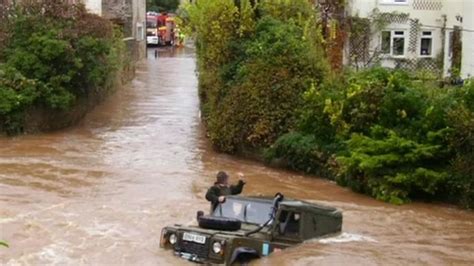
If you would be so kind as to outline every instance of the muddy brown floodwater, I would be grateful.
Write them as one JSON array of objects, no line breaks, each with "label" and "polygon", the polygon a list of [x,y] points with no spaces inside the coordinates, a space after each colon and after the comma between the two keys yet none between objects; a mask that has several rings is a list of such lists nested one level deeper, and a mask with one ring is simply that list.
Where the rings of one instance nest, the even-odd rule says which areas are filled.
[{"label": "muddy brown floodwater", "polygon": [[290,172],[268,168],[260,164],[216,153],[210,148],[200,123],[194,52],[191,48],[177,51],[160,51],[158,60],[153,57],[153,50],[149,50],[149,58],[139,65],[136,79],[86,117],[82,123],[73,128],[53,133],[0,139],[0,240],[5,240],[11,245],[8,249],[0,247],[0,265],[173,265],[190,264],[157,247],[161,228],[167,224],[192,222],[198,209],[206,210],[208,206],[204,199],[205,187],[212,183],[216,171],[223,169],[234,175],[238,172],[245,173],[248,184],[244,194],[271,194],[282,192],[288,196],[332,205],[344,210],[343,234],[331,238],[315,240],[256,261],[256,265],[474,265],[474,213],[447,206],[416,203],[400,206],[392,206],[351,192],[328,181],[303,176]]}]

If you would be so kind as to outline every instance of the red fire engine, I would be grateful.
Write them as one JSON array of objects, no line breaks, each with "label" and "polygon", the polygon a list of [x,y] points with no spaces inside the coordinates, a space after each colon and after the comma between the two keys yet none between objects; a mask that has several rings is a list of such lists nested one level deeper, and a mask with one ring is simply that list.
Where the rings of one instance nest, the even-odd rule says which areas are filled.
[{"label": "red fire engine", "polygon": [[174,16],[174,14],[149,12],[147,14],[147,45],[159,45],[163,46],[170,45],[174,45],[175,40],[176,36],[176,26]]}]

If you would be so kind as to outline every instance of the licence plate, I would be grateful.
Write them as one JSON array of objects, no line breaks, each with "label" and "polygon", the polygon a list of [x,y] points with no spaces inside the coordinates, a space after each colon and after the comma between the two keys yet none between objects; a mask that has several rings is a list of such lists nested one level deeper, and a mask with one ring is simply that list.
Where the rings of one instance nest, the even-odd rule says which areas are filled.
[{"label": "licence plate", "polygon": [[183,235],[183,239],[184,241],[193,242],[201,244],[205,244],[206,240],[206,237],[201,235],[194,234],[188,233],[185,232]]}]

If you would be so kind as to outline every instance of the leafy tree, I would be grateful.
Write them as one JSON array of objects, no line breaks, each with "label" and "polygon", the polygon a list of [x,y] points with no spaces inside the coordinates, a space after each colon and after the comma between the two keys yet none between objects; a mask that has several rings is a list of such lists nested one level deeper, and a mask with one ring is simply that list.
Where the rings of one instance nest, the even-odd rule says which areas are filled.
[{"label": "leafy tree", "polygon": [[285,23],[271,17],[263,17],[257,23],[254,37],[241,41],[242,51],[235,54],[242,54],[236,65],[234,61],[223,67],[230,72],[222,72],[228,85],[222,88],[222,93],[218,99],[216,108],[219,112],[212,113],[209,118],[209,128],[211,140],[222,150],[231,152],[241,148],[260,148],[270,146],[282,133],[295,126],[296,118],[294,110],[302,104],[302,94],[312,84],[320,81],[325,70],[314,57],[311,51],[309,42],[302,41],[304,30],[293,23]]},{"label": "leafy tree", "polygon": [[180,0],[147,0],[147,10],[150,11],[161,12],[165,11],[169,12],[173,12],[177,10],[180,3]]},{"label": "leafy tree", "polygon": [[244,0],[238,1],[229,0],[223,1],[201,0],[195,5],[189,4],[184,6],[181,17],[184,30],[195,36],[198,54],[199,84],[203,114],[208,127],[210,139],[220,151],[235,152],[242,149],[259,149],[270,145],[279,136],[295,125],[296,119],[294,111],[302,102],[302,94],[313,83],[319,83],[326,72],[325,60],[320,48],[321,38],[312,6],[306,1],[276,1],[273,5],[266,2]]},{"label": "leafy tree", "polygon": [[224,81],[219,74],[221,67],[232,60],[232,55],[231,42],[238,37],[238,9],[232,0],[215,1],[211,0],[201,0],[198,5],[192,4],[185,4],[181,17],[183,30],[189,35],[195,35],[199,75],[199,93],[202,104],[203,115],[207,119],[210,114],[218,112],[216,108],[219,92],[224,86]]}]

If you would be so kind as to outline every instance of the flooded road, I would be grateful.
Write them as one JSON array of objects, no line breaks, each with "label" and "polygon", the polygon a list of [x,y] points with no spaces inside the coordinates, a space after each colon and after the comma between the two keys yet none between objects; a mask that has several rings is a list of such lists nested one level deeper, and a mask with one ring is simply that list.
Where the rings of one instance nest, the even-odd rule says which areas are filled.
[{"label": "flooded road", "polygon": [[255,262],[256,265],[474,265],[474,213],[447,206],[416,203],[403,206],[392,206],[351,192],[328,181],[306,177],[290,172],[268,168],[256,163],[213,152],[206,139],[199,117],[199,107],[193,50],[162,51],[156,60],[151,49],[149,58],[139,65],[136,79],[95,110],[74,128],[58,132],[10,139],[0,137],[0,240],[5,240],[11,245],[10,249],[0,248],[0,265],[191,265],[158,248],[160,229],[167,224],[193,222],[196,211],[209,209],[204,197],[207,186],[213,182],[217,170],[227,170],[233,177],[238,172],[244,172],[248,183],[244,194],[273,194],[281,192],[288,196],[332,205],[342,209],[344,213],[343,234],[327,239],[315,240]]}]

